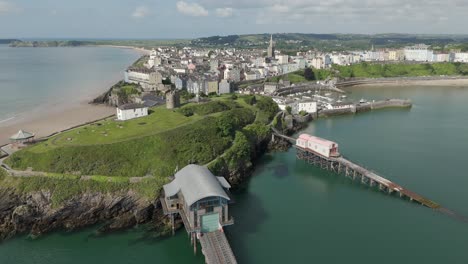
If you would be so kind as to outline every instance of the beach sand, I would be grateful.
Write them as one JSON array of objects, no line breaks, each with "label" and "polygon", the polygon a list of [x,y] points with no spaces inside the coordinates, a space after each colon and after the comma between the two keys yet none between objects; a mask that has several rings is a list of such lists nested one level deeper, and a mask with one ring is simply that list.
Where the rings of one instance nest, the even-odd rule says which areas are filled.
[{"label": "beach sand", "polygon": [[43,111],[36,113],[29,113],[17,119],[0,125],[0,146],[9,143],[9,137],[21,129],[36,134],[36,137],[44,137],[54,133],[60,131],[82,124],[103,118],[117,113],[114,107],[99,105],[91,105],[83,102],[71,106],[51,111]]}]

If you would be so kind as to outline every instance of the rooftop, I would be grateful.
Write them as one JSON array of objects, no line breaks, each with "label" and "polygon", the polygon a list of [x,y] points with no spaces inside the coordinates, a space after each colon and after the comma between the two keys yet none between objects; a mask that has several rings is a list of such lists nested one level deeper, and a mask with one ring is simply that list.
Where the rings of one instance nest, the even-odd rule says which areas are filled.
[{"label": "rooftop", "polygon": [[133,103],[129,103],[129,104],[120,105],[118,108],[121,110],[128,110],[133,109],[146,108],[146,106],[142,104]]},{"label": "rooftop", "polygon": [[21,130],[19,130],[19,131],[10,137],[10,140],[23,140],[28,139],[34,137],[34,134],[32,133]]},{"label": "rooftop", "polygon": [[177,194],[180,191],[184,197],[186,203],[190,206],[201,199],[209,197],[221,197],[227,200],[231,200],[223,188],[229,188],[230,186],[224,178],[215,176],[205,167],[192,164],[186,166],[175,174],[175,179],[170,183],[163,186],[166,197],[173,196]]}]

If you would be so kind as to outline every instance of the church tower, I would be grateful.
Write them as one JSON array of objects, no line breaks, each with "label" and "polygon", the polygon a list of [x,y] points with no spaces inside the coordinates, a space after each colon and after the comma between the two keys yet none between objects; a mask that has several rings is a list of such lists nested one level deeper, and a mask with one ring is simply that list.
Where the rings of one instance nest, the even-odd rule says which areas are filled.
[{"label": "church tower", "polygon": [[275,56],[275,45],[273,41],[273,36],[271,35],[270,43],[268,49],[267,56],[270,58],[274,58]]}]

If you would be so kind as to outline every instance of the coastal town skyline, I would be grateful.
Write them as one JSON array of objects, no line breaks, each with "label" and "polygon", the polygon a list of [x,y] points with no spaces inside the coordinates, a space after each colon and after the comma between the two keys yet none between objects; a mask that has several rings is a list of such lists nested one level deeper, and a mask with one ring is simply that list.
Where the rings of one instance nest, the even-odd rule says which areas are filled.
[{"label": "coastal town skyline", "polygon": [[468,179],[465,166],[468,136],[468,69],[468,33],[464,26],[468,21],[468,0],[427,1],[381,0],[123,0],[42,0],[0,0],[0,264],[75,264],[182,263],[230,264],[245,263],[384,263],[402,259],[409,263],[466,263],[466,238],[468,230]]},{"label": "coastal town skyline", "polygon": [[[129,1],[121,1],[117,4],[108,0],[97,3],[87,0],[75,2],[52,0],[40,3],[27,0],[0,0],[0,26],[3,38],[159,38],[163,39],[174,38],[193,38],[217,35],[289,32],[338,33],[370,34],[385,33],[437,34],[467,34],[463,26],[467,19],[464,15],[468,10],[468,4],[458,0],[440,2],[434,1],[427,2],[423,5],[396,0],[388,1],[357,1],[356,0],[324,2],[308,0],[282,1],[284,0],[230,1],[198,0],[188,1],[143,1],[136,3]],[[110,13],[108,6],[113,6]],[[32,19],[36,23],[28,23]]]}]

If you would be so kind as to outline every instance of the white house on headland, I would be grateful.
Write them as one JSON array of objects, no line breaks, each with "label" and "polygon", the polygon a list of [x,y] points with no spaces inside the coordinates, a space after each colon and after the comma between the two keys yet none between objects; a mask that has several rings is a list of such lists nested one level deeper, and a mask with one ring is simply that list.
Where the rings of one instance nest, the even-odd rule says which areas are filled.
[{"label": "white house on headland", "polygon": [[117,120],[123,121],[141,117],[149,115],[148,114],[148,107],[145,106],[141,104],[137,104],[131,103],[133,104],[125,104],[118,107],[117,108]]}]

